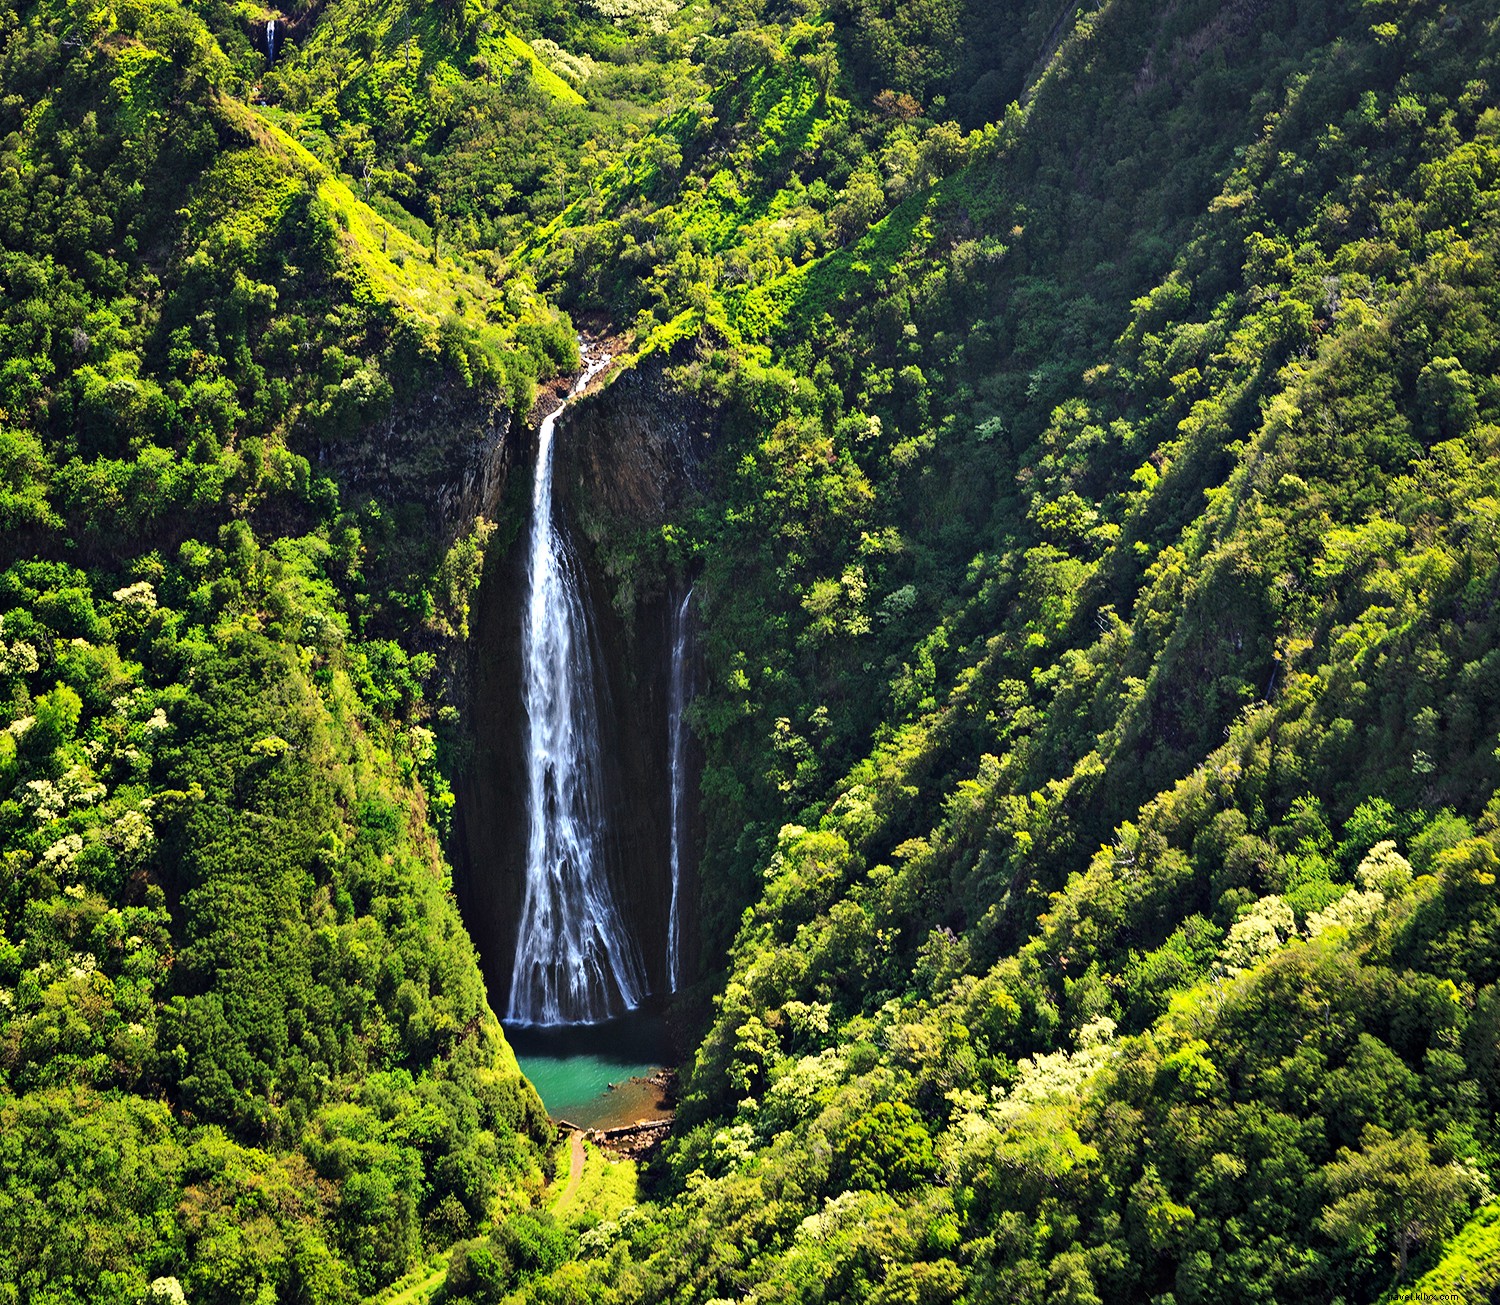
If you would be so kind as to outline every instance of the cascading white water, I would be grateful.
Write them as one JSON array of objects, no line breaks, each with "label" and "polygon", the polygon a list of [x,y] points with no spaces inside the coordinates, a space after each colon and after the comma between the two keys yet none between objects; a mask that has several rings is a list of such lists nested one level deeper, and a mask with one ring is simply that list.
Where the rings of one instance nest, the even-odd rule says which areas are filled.
[{"label": "cascading white water", "polygon": [[[541,424],[532,503],[528,603],[523,625],[523,690],[528,729],[528,840],[525,888],[508,1005],[508,1019],[520,1024],[547,1025],[597,1022],[638,1006],[646,994],[644,970],[636,945],[623,920],[603,862],[603,805],[595,673],[576,563],[566,540],[553,523],[553,430],[565,403],[548,415]],[[588,365],[569,397],[578,394],[610,360],[606,354]]]},{"label": "cascading white water", "polygon": [[269,62],[274,62],[275,53],[276,19],[269,19],[266,24],[265,32]]},{"label": "cascading white water", "polygon": [[689,588],[677,610],[673,621],[668,711],[670,790],[670,846],[669,857],[671,889],[668,926],[667,971],[671,991],[676,992],[681,985],[683,977],[681,937],[682,933],[681,910],[686,769],[685,762],[687,728],[684,714],[692,691],[688,650],[688,615],[694,589]]}]

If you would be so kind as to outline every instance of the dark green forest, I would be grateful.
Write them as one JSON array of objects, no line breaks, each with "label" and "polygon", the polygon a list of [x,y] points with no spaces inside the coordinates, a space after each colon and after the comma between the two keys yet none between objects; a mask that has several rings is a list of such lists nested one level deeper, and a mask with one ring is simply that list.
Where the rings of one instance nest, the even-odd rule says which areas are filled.
[{"label": "dark green forest", "polygon": [[[1500,1281],[1500,15],[1484,0],[924,0],[311,0],[283,11],[242,0],[0,1],[0,1019],[0,1304],[361,1302],[431,1265],[434,1301],[1062,1305],[1493,1300]],[[587,518],[617,606],[695,580],[706,678],[689,717],[703,760],[699,970],[678,1008],[693,1037],[672,1132],[629,1205],[563,1224],[546,1207],[558,1136],[504,1039],[452,890],[455,785],[469,763],[462,670],[477,587],[520,531],[521,476],[479,509],[445,490],[486,438],[525,434],[539,396],[579,368],[578,330],[622,340],[613,386],[637,376],[702,418],[702,474],[664,523]]]}]

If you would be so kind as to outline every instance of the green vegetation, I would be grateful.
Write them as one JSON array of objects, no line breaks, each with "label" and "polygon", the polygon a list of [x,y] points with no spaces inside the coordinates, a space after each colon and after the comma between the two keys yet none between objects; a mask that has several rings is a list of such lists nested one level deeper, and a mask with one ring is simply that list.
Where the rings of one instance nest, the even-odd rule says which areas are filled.
[{"label": "green vegetation", "polygon": [[1497,1217],[1500,1213],[1493,1204],[1479,1210],[1469,1224],[1447,1247],[1439,1263],[1418,1281],[1391,1294],[1392,1299],[1400,1299],[1401,1295],[1417,1299],[1442,1295],[1460,1300],[1492,1298],[1500,1284],[1500,1246],[1497,1242]]},{"label": "green vegetation", "polygon": [[[259,82],[270,112],[386,218],[423,241],[463,251],[507,295],[524,282],[507,257],[535,225],[550,220],[566,203],[581,174],[593,175],[610,154],[641,135],[667,97],[695,94],[699,82],[685,57],[692,29],[656,34],[649,17],[611,21],[590,5],[580,14],[545,0],[504,6],[498,13],[478,2],[418,7],[392,0],[328,0],[304,41],[294,42]],[[516,29],[522,22],[538,38],[531,44]]]},{"label": "green vegetation", "polygon": [[[364,431],[436,385],[491,386],[501,403],[529,404],[533,382],[575,357],[569,326],[527,290],[469,312],[437,304],[480,296],[475,278],[442,260],[416,271],[418,248],[398,234],[383,264],[369,247],[373,216],[313,160],[237,102],[236,66],[215,37],[226,16],[163,3],[100,9],[45,5],[0,13],[0,339],[0,481],[0,672],[8,728],[0,736],[0,1138],[0,1295],[12,1300],[137,1302],[164,1278],[196,1300],[355,1300],[399,1276],[429,1247],[449,1245],[537,1186],[551,1130],[490,1012],[433,831],[451,808],[422,684],[435,660],[386,632],[461,625],[466,593],[447,580],[441,524],[401,505],[351,502],[312,463],[352,456]],[[386,529],[397,519],[422,525],[393,549]]]},{"label": "green vegetation", "polygon": [[[874,39],[893,9],[851,6],[843,74],[801,99],[811,37],[794,22],[759,31],[755,54],[697,108],[667,120],[670,184],[644,148],[599,202],[583,195],[527,256],[569,304],[604,295],[672,329],[664,375],[718,407],[715,486],[677,528],[668,555],[699,571],[713,686],[694,711],[709,754],[706,919],[732,946],[674,1142],[654,1176],[656,1201],[585,1258],[588,1299],[1369,1301],[1435,1258],[1490,1190],[1495,1088],[1488,1055],[1496,773],[1492,619],[1496,302],[1494,27],[1478,9],[1322,12],[1109,6],[1054,35],[1027,97],[987,126],[941,119],[942,70],[910,69]],[[814,232],[748,277],[739,268],[758,205]],[[662,554],[644,548],[634,562],[645,585]],[[810,116],[820,148],[794,154]],[[977,19],[960,58],[980,58]]]},{"label": "green vegetation", "polygon": [[[253,42],[267,10],[151,0],[0,10],[0,725],[0,1301],[351,1300],[383,1290],[458,1301],[1218,1302],[1399,1300],[1408,1288],[1488,1300],[1498,1275],[1500,1008],[1500,24],[1479,0],[1056,5],[515,0],[507,6],[335,0],[294,13],[273,68]],[[456,736],[444,682],[485,554],[517,533],[451,514],[452,413],[500,430],[578,356],[566,312],[634,330],[634,365],[709,417],[705,472],[675,519],[647,536],[584,507],[621,595],[695,577],[709,681],[690,713],[704,752],[703,975],[685,1004],[702,1027],[674,1137],[642,1175],[591,1154],[580,1185],[549,1212],[542,1174],[569,1170],[490,1013],[442,862]]]},{"label": "green vegetation", "polygon": [[558,1196],[550,1208],[554,1218],[592,1228],[604,1221],[617,1218],[637,1202],[637,1167],[634,1161],[612,1157],[591,1142],[580,1139],[578,1143],[584,1154],[583,1170],[576,1185],[570,1181],[569,1147],[560,1152],[552,1183]]}]

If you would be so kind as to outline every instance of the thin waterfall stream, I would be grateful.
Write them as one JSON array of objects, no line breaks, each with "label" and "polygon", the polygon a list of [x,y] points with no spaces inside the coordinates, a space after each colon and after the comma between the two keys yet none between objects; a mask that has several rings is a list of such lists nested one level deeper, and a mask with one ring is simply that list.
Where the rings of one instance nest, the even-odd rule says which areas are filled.
[{"label": "thin waterfall stream", "polygon": [[[524,893],[506,1019],[520,1025],[549,1026],[598,1023],[637,1008],[648,993],[645,969],[604,864],[604,805],[596,672],[579,568],[570,545],[553,517],[554,427],[566,401],[541,422],[533,493],[527,596],[522,635],[523,697],[527,727],[528,831]],[[606,353],[589,363],[568,396],[576,397],[611,360]]]},{"label": "thin waterfall stream", "polygon": [[694,591],[690,586],[675,612],[671,635],[671,660],[668,709],[670,796],[670,825],[669,864],[671,888],[667,940],[667,973],[671,991],[676,992],[683,982],[682,916],[681,912],[685,802],[687,727],[685,713],[693,691],[689,653],[689,611]]}]

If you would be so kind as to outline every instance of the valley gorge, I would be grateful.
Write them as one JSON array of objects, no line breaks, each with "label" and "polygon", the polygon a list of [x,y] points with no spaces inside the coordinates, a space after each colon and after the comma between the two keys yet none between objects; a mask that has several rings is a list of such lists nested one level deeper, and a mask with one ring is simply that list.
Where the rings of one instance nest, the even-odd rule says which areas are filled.
[{"label": "valley gorge", "polygon": [[1256,1305],[1487,1302],[1500,1296],[1500,24],[1486,0],[930,0],[466,0],[460,3],[10,0],[0,10],[0,1305]]}]

